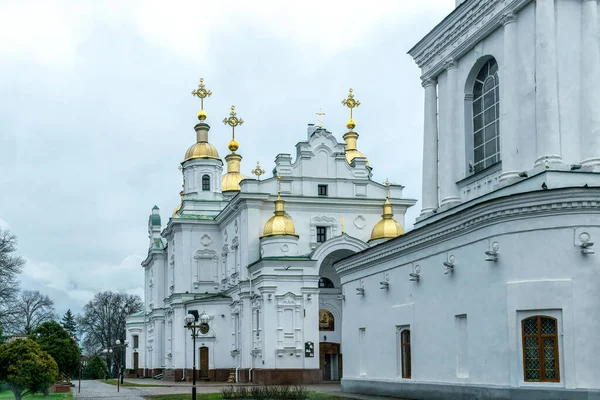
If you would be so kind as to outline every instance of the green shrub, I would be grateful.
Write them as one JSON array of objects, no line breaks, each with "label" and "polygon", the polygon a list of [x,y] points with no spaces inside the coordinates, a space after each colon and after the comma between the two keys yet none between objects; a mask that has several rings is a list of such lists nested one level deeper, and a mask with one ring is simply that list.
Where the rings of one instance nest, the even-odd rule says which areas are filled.
[{"label": "green shrub", "polygon": [[82,379],[104,379],[108,373],[108,371],[105,361],[98,355],[96,354],[89,358],[85,367],[82,371]]},{"label": "green shrub", "polygon": [[298,386],[259,385],[261,386],[241,386],[224,388],[220,391],[224,400],[239,400],[243,399],[262,400],[270,399],[277,400],[305,400],[308,396],[308,391],[305,387]]}]

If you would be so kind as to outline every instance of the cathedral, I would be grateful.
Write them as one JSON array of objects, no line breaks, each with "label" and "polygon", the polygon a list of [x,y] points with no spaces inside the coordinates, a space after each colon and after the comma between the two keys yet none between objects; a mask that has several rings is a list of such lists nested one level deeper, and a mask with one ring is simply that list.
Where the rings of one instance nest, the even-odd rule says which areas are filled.
[{"label": "cathedral", "polygon": [[[342,391],[418,399],[600,399],[600,307],[600,263],[593,247],[600,234],[600,60],[598,0],[456,0],[456,8],[408,52],[420,69],[424,95],[422,210],[411,231],[404,233],[404,212],[416,202],[402,197],[402,186],[372,182],[370,169],[376,165],[360,152],[352,111],[359,104],[352,91],[343,103],[351,109],[343,144],[321,126],[309,125],[306,140],[298,143],[296,155],[277,154],[273,176],[251,179],[241,175],[239,146],[233,132],[241,123],[233,108],[226,122],[232,129],[226,174],[216,148],[209,143],[207,117],[201,103],[196,143],[188,149],[182,162],[184,183],[180,204],[164,227],[157,207],[148,218],[150,245],[144,267],[146,295],[144,311],[128,319],[127,334],[134,346],[127,351],[128,374],[142,376],[164,375],[165,380],[189,379],[195,353],[201,380],[222,381],[233,375],[238,382],[275,383],[309,383],[341,380]],[[183,320],[190,312],[202,324],[195,348]],[[203,100],[210,94],[201,83],[195,94]]]},{"label": "cathedral", "polygon": [[[202,81],[193,94],[202,100],[196,127],[196,141],[186,151],[182,161],[183,186],[180,203],[164,226],[158,206],[153,208],[148,220],[149,254],[142,264],[145,272],[145,302],[143,311],[127,320],[127,334],[131,344],[127,354],[128,375],[149,377],[161,374],[165,380],[191,380],[195,356],[198,379],[226,382],[234,371],[236,382],[281,383],[314,383],[340,380],[343,374],[342,322],[344,317],[342,287],[333,263],[403,233],[405,211],[417,201],[402,197],[403,186],[373,182],[370,161],[358,149],[358,136],[351,110],[360,105],[352,90],[342,104],[351,109],[343,144],[321,126],[309,125],[305,140],[296,144],[296,155],[282,153],[275,156],[275,167],[270,177],[258,165],[253,171],[255,180],[241,174],[242,149],[235,138],[235,132],[243,123],[233,106],[225,123],[231,130],[232,138],[228,145],[229,153],[224,158],[228,170],[223,175],[223,162],[217,149],[209,141],[209,121],[203,101],[212,94]],[[194,315],[200,327],[194,349],[191,334],[183,322],[188,314]]]}]

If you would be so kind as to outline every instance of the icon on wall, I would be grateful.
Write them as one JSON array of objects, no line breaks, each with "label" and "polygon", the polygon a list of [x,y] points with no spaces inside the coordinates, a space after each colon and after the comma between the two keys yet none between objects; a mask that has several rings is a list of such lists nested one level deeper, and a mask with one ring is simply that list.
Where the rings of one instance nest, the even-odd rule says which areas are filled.
[{"label": "icon on wall", "polygon": [[309,341],[305,343],[305,357],[314,357],[314,346],[313,342]]}]

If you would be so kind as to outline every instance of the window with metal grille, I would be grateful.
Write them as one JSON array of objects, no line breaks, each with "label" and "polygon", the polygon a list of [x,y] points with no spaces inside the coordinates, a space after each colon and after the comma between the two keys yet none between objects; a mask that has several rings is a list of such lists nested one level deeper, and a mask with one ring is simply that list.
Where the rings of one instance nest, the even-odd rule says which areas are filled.
[{"label": "window with metal grille", "polygon": [[317,243],[325,242],[327,238],[326,237],[327,228],[325,227],[316,227]]},{"label": "window with metal grille", "polygon": [[522,320],[523,367],[524,373],[524,381],[531,382],[560,382],[559,363],[557,321],[555,318],[544,316],[535,316]]},{"label": "window with metal grille", "polygon": [[319,280],[318,285],[319,288],[334,288],[334,284],[333,283],[330,279],[323,277],[322,276]]},{"label": "window with metal grille", "polygon": [[402,378],[407,378],[407,379],[411,378],[411,359],[410,336],[410,329],[405,329],[400,332],[401,350]]},{"label": "window with metal grille", "polygon": [[491,59],[483,65],[476,78],[473,89],[473,131],[474,135],[473,142],[473,159],[472,172],[476,173],[500,161],[499,112],[499,90],[498,67],[497,63],[495,59]]},{"label": "window with metal grille", "polygon": [[202,190],[205,191],[209,191],[210,189],[210,177],[207,175],[203,175],[202,180]]},{"label": "window with metal grille", "polygon": [[318,195],[321,196],[328,196],[328,185],[318,185]]}]

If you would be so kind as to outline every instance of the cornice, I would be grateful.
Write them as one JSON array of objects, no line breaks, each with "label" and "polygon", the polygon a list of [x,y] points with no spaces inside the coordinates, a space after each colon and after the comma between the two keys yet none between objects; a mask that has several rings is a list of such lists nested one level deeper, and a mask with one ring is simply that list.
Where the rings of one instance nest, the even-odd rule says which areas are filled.
[{"label": "cornice", "polygon": [[422,79],[428,79],[436,76],[444,70],[444,65],[447,60],[453,58],[457,60],[476,44],[506,22],[506,15],[517,11],[533,0],[469,0],[457,8],[412,48],[408,52],[422,70]]},{"label": "cornice", "polygon": [[403,236],[383,243],[379,245],[343,259],[334,265],[338,274],[343,275],[368,267],[368,264],[394,255],[411,253],[488,226],[520,219],[579,213],[589,213],[600,214],[600,188],[571,188],[548,190],[511,195],[475,205],[457,214],[450,215],[444,219],[409,232]]}]

